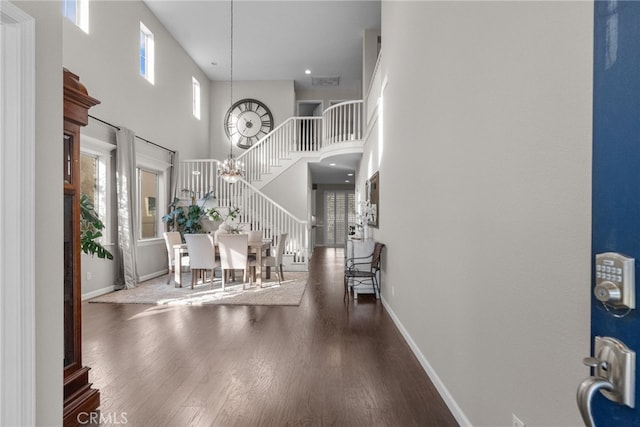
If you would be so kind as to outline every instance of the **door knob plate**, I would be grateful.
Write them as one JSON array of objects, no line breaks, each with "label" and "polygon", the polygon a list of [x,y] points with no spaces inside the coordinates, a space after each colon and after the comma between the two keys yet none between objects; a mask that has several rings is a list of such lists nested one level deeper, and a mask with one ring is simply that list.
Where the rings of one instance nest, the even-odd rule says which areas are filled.
[{"label": "door knob plate", "polygon": [[635,407],[635,352],[631,350],[622,342],[614,338],[595,336],[594,358],[600,361],[605,362],[594,367],[594,377],[608,380],[614,387],[610,390],[601,390],[602,394],[609,399],[616,402],[624,404],[630,407]]}]

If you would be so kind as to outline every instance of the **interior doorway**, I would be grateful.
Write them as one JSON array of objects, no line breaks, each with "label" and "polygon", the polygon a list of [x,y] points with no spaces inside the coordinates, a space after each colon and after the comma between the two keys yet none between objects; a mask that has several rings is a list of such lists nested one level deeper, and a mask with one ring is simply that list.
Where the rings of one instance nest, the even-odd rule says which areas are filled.
[{"label": "interior doorway", "polygon": [[296,113],[298,117],[321,117],[324,110],[324,101],[320,100],[301,100],[297,102],[297,113]]},{"label": "interior doorway", "polygon": [[324,191],[324,204],[325,210],[324,215],[325,221],[324,234],[324,240],[327,247],[344,247],[349,230],[349,226],[354,224],[355,220],[355,191]]}]

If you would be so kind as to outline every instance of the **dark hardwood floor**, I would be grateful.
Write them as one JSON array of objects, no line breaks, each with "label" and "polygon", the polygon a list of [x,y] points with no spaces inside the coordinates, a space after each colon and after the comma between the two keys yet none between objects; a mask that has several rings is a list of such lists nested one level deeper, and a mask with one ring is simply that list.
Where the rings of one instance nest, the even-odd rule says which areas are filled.
[{"label": "dark hardwood floor", "polygon": [[90,378],[101,393],[101,415],[104,425],[163,426],[457,426],[456,422],[379,301],[368,295],[360,296],[358,302],[347,305],[343,302],[343,251],[339,249],[317,249],[311,262],[309,282],[300,306],[221,306],[165,307],[131,304],[83,304],[83,352],[85,364],[91,367]]}]

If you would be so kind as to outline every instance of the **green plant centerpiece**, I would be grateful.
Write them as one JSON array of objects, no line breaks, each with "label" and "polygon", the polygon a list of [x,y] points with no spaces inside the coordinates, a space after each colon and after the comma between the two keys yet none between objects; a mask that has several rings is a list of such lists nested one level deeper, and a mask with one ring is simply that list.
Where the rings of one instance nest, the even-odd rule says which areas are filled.
[{"label": "green plant centerpiece", "polygon": [[203,228],[202,220],[207,216],[204,206],[209,198],[214,197],[212,192],[207,192],[201,200],[200,198],[200,204],[197,204],[195,194],[191,191],[183,188],[182,193],[189,193],[191,198],[191,204],[188,206],[180,206],[180,198],[175,198],[169,206],[169,212],[162,217],[162,221],[167,223],[170,231],[179,231],[182,235],[187,234],[194,234],[201,233]]},{"label": "green plant centerpiece", "polygon": [[95,211],[94,206],[89,199],[86,194],[82,194],[80,200],[81,217],[80,226],[80,234],[81,248],[82,252],[93,256],[96,255],[100,258],[113,260],[113,256],[107,249],[103,247],[99,240],[102,236],[102,232],[105,226]]},{"label": "green plant centerpiece", "polygon": [[237,221],[240,215],[240,208],[233,206],[227,209],[221,208],[211,208],[206,211],[206,215],[211,221],[218,222],[222,222],[219,227],[219,229],[225,230],[227,233],[236,234],[240,233],[239,223]]}]

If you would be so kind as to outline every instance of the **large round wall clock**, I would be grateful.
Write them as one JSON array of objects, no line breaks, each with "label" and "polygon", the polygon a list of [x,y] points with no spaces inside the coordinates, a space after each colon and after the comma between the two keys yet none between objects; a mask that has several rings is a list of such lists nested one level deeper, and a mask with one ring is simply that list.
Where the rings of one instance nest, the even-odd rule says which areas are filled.
[{"label": "large round wall clock", "polygon": [[241,148],[249,148],[270,132],[273,128],[273,117],[271,112],[265,104],[255,99],[243,99],[234,103],[229,109],[226,114],[224,122],[225,132],[232,142]]}]

